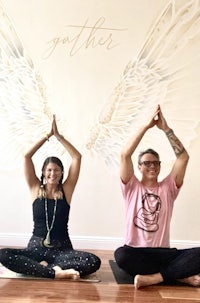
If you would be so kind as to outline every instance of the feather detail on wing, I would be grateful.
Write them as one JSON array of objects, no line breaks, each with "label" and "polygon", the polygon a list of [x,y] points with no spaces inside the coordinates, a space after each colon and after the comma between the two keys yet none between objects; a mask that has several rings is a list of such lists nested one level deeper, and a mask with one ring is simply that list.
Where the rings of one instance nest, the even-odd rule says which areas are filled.
[{"label": "feather detail on wing", "polygon": [[[160,104],[165,117],[170,127],[173,128],[176,134],[187,148],[196,136],[196,128],[199,123],[200,117],[200,104],[199,100],[200,92],[200,73],[199,69],[200,63],[200,0],[176,0],[170,1],[158,17],[153,26],[136,58],[128,63],[118,84],[99,113],[98,118],[90,133],[86,146],[89,150],[94,152],[103,158],[112,171],[119,166],[120,151],[122,147],[127,141],[143,124],[151,115],[157,104]],[[162,131],[154,127],[146,133],[138,148],[141,150],[151,147],[159,152],[164,162],[170,162],[173,157],[173,152]]]},{"label": "feather detail on wing", "polygon": [[[27,54],[23,46],[3,8],[0,2],[0,119],[1,123],[0,134],[1,145],[0,150],[0,163],[1,171],[11,171],[22,166],[22,155],[27,148],[50,131],[52,118],[52,113],[45,96],[45,87],[40,76],[35,70],[32,60]],[[42,156],[43,158],[54,153],[61,153],[65,152],[59,147],[54,148],[54,138],[45,144],[37,154],[36,161]]]}]

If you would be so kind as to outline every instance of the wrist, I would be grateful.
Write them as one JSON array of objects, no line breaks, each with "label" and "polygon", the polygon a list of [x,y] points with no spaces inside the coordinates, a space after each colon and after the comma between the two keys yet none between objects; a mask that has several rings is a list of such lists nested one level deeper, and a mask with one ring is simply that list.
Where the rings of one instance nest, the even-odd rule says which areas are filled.
[{"label": "wrist", "polygon": [[45,136],[46,141],[49,141],[50,135],[51,134],[46,133]]},{"label": "wrist", "polygon": [[45,134],[45,138],[48,142],[49,140],[52,135],[52,133],[47,133]]},{"label": "wrist", "polygon": [[141,127],[141,131],[144,133],[150,129],[152,127],[148,125],[144,125]]},{"label": "wrist", "polygon": [[164,130],[165,133],[168,138],[171,134],[175,134],[174,133],[173,129],[169,128],[166,130]]},{"label": "wrist", "polygon": [[60,141],[65,138],[61,135],[59,134],[57,135],[56,136],[57,140]]}]

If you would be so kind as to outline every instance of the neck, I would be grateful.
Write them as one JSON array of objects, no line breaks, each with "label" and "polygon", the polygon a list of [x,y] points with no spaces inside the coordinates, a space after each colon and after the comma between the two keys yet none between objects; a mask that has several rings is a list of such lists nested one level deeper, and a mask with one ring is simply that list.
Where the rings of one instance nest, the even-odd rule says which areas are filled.
[{"label": "neck", "polygon": [[142,180],[141,182],[143,186],[144,186],[148,188],[155,188],[159,185],[158,184],[157,180]]},{"label": "neck", "polygon": [[48,185],[45,186],[45,189],[47,198],[54,199],[55,197],[55,193],[56,193],[58,189],[57,190],[57,185],[55,186],[56,185],[52,185],[52,186],[48,184]]}]

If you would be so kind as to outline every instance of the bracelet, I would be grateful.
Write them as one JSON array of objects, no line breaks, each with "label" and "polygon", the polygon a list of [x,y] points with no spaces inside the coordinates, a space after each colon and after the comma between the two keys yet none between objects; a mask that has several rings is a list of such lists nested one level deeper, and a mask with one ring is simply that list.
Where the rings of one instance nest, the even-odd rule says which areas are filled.
[{"label": "bracelet", "polygon": [[45,138],[48,142],[49,140],[49,136],[48,132],[45,136]]},{"label": "bracelet", "polygon": [[168,138],[171,134],[174,134],[174,131],[171,129],[170,129],[166,132],[165,133]]}]

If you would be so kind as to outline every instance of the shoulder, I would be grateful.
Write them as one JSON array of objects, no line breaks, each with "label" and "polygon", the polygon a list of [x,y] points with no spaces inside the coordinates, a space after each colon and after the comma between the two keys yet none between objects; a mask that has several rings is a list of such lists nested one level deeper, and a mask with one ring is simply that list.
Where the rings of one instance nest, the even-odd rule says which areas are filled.
[{"label": "shoulder", "polygon": [[31,200],[34,202],[38,197],[39,195],[40,188],[39,184],[37,184],[31,188],[30,189]]},{"label": "shoulder", "polygon": [[132,174],[131,178],[127,181],[129,182],[124,183],[126,182],[123,182],[122,178],[120,178],[120,183],[122,187],[127,187],[135,184],[139,184],[140,182],[134,174]]},{"label": "shoulder", "polygon": [[160,186],[166,186],[170,187],[172,186],[176,187],[176,184],[173,177],[172,173],[171,173],[165,177],[160,183],[159,181]]},{"label": "shoulder", "polygon": [[162,194],[165,194],[169,196],[170,195],[175,198],[176,198],[180,190],[180,187],[178,188],[174,179],[171,173],[169,175],[162,180],[159,184],[160,188],[161,188]]},{"label": "shoulder", "polygon": [[62,193],[63,197],[62,200],[64,200],[66,204],[70,205],[71,201],[68,201],[66,192],[65,191],[63,187],[62,189]]},{"label": "shoulder", "polygon": [[133,174],[129,181],[126,183],[124,183],[120,178],[121,189],[123,194],[126,195],[130,195],[130,193],[134,191],[141,186],[142,186],[141,182],[137,179],[137,177]]}]

